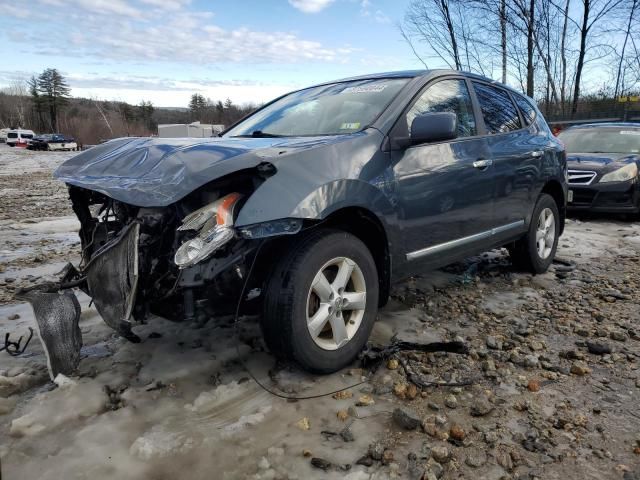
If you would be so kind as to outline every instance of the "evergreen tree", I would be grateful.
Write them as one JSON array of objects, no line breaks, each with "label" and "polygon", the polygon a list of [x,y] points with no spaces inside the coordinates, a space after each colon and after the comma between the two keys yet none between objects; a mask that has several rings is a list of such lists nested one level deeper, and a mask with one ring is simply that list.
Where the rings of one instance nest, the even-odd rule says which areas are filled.
[{"label": "evergreen tree", "polygon": [[138,116],[143,122],[146,127],[150,130],[154,130],[156,127],[155,123],[153,119],[153,115],[155,110],[151,101],[142,101],[138,107]]},{"label": "evergreen tree", "polygon": [[38,83],[38,79],[36,76],[32,76],[27,82],[29,93],[31,97],[34,116],[38,124],[35,126],[36,130],[41,131],[44,127],[44,123],[43,114],[45,110],[44,99],[40,94],[39,89]]},{"label": "evergreen tree", "polygon": [[208,107],[208,103],[204,96],[198,93],[194,93],[191,97],[189,105],[190,112],[191,114],[191,118],[194,122],[196,120],[203,121],[203,115]]},{"label": "evergreen tree", "polygon": [[55,131],[58,129],[58,115],[62,107],[67,104],[69,95],[70,89],[64,78],[57,69],[47,68],[37,77],[37,91],[40,99],[42,99],[44,108],[49,111],[50,128]]}]

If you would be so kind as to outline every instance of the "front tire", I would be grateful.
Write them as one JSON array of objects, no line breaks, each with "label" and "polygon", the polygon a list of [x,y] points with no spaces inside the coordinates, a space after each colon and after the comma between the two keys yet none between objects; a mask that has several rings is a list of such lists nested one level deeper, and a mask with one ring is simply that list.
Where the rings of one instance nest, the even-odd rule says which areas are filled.
[{"label": "front tire", "polygon": [[376,265],[366,245],[353,235],[342,231],[317,229],[303,236],[276,265],[268,281],[265,298],[262,328],[266,344],[276,357],[295,361],[305,369],[315,373],[332,373],[350,364],[366,344],[377,314],[379,287]]},{"label": "front tire", "polygon": [[512,263],[517,267],[535,274],[540,274],[546,272],[552,263],[556,253],[560,229],[560,217],[558,207],[552,196],[543,193],[539,198],[534,209],[528,232],[524,237],[509,248]]}]

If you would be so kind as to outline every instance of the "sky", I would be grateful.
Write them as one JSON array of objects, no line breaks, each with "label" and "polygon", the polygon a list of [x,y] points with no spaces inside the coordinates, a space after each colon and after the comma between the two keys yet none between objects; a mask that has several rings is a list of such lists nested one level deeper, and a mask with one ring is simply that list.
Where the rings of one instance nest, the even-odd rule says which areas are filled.
[{"label": "sky", "polygon": [[229,98],[237,103],[260,103],[291,90],[325,81],[373,72],[421,68],[420,64],[400,35],[397,25],[402,19],[409,0],[37,0],[27,1],[0,0],[0,88],[18,80],[24,80],[46,68],[57,68],[67,79],[73,95],[104,100],[120,100],[136,104],[145,99],[157,106],[187,107],[191,94],[198,92],[214,100]]}]

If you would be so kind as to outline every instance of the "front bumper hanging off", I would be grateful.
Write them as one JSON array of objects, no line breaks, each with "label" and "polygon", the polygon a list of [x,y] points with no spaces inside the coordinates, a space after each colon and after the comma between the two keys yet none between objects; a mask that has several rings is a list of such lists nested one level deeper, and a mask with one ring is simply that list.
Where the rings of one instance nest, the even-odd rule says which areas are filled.
[{"label": "front bumper hanging off", "polygon": [[52,380],[59,374],[71,374],[79,364],[82,339],[79,323],[81,309],[78,301],[71,288],[79,287],[91,296],[98,312],[107,324],[130,341],[139,342],[139,338],[131,331],[131,316],[135,300],[138,278],[138,244],[140,225],[134,222],[125,227],[115,238],[95,253],[90,262],[80,271],[69,265],[58,282],[41,284],[18,292],[15,297],[30,303],[34,312],[38,334],[47,358],[47,366]]}]

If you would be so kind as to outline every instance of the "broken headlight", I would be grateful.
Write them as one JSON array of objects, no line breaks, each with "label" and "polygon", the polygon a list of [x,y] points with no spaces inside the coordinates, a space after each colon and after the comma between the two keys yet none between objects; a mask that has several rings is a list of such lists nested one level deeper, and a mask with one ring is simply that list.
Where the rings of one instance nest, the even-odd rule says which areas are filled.
[{"label": "broken headlight", "polygon": [[194,265],[207,258],[217,250],[234,238],[233,221],[234,208],[242,196],[237,193],[231,193],[193,212],[184,218],[182,223],[177,231],[199,230],[198,235],[182,244],[175,253],[174,262],[181,269]]}]

